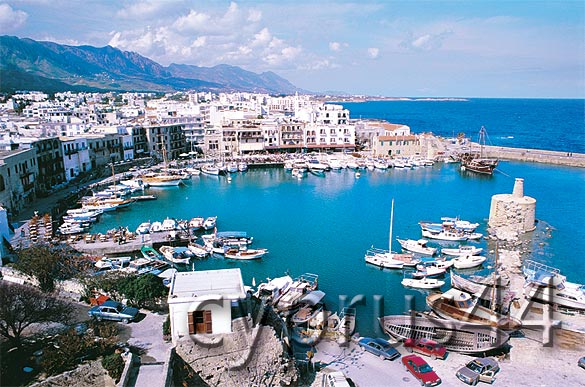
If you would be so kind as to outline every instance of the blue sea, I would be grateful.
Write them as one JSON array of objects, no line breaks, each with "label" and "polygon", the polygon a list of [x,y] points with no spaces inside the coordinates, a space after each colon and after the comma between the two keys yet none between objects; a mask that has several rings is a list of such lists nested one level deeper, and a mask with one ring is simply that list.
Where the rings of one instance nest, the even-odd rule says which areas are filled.
[{"label": "blue sea", "polygon": [[[161,221],[166,217],[186,219],[196,216],[218,216],[218,231],[235,230],[246,231],[255,238],[253,247],[267,248],[270,252],[260,260],[247,262],[231,261],[216,257],[194,262],[195,270],[240,267],[247,285],[289,273],[294,277],[307,272],[319,274],[320,289],[327,293],[326,301],[331,310],[340,307],[339,296],[364,295],[366,304],[358,307],[358,330],[362,334],[374,334],[376,326],[374,300],[376,295],[383,296],[384,314],[405,312],[404,295],[414,295],[417,308],[424,309],[424,292],[405,289],[400,283],[403,277],[402,271],[382,270],[364,263],[364,254],[371,245],[388,249],[391,200],[395,199],[394,224],[393,231],[394,237],[418,239],[420,235],[419,220],[438,220],[443,216],[456,216],[481,224],[479,231],[485,232],[492,194],[512,193],[515,177],[525,178],[524,192],[537,200],[537,216],[540,225],[532,235],[538,240],[528,246],[530,258],[558,267],[571,281],[584,282],[585,272],[582,255],[585,250],[585,206],[585,170],[567,167],[504,161],[500,163],[497,173],[490,177],[461,173],[457,165],[451,164],[409,170],[365,171],[358,180],[352,171],[328,172],[324,178],[309,174],[302,181],[294,178],[282,168],[263,168],[233,175],[230,183],[225,177],[198,176],[182,187],[151,189],[146,192],[158,195],[157,201],[135,203],[129,209],[104,215],[93,231],[99,233],[118,226],[127,226],[133,231],[142,221]],[[442,103],[385,103],[352,104],[374,113],[376,106],[380,107],[379,118],[408,123],[385,115],[387,105],[417,107],[422,118],[422,106],[449,106]],[[547,112],[551,109],[539,99],[532,102],[543,109],[530,108],[529,100],[522,100],[530,113],[520,111],[518,115],[531,114],[536,110]],[[491,251],[487,264],[478,273],[488,274],[495,257]],[[514,139],[522,137],[521,133],[530,132],[530,127],[510,132]],[[495,246],[482,241],[477,243],[493,251]],[[457,102],[458,109],[475,103]],[[435,109],[429,107],[429,116],[438,117]],[[433,127],[441,127],[444,122],[432,122]],[[393,249],[398,250],[399,246],[394,238]],[[500,108],[486,116],[496,116]],[[559,132],[550,135],[558,139]]]},{"label": "blue sea", "polygon": [[564,152],[585,153],[585,100],[581,99],[468,99],[463,101],[443,100],[423,100],[377,101],[361,103],[339,103],[349,109],[351,118],[375,118],[408,125],[413,133],[431,132],[442,137],[452,137],[462,132],[474,141],[478,141],[478,135],[481,125],[485,127],[489,138],[488,145],[552,150]]}]

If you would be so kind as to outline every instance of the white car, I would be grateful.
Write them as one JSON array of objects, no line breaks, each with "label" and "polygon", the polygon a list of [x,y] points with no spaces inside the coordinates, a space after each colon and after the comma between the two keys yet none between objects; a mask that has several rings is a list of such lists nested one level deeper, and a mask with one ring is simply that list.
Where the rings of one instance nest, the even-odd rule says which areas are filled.
[{"label": "white car", "polygon": [[344,374],[340,371],[335,371],[327,373],[323,376],[322,383],[322,387],[351,387],[346,378]]}]

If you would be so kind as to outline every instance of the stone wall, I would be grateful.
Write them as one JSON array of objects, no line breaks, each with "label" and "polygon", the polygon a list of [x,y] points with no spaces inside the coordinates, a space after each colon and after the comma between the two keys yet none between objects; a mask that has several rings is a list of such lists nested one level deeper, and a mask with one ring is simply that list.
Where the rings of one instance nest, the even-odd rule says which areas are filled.
[{"label": "stone wall", "polygon": [[[529,162],[533,162],[553,164],[577,167],[585,167],[585,154],[552,151],[533,149],[512,148],[495,146],[484,146],[484,152],[486,157],[495,158],[502,160],[515,160]],[[473,148],[477,149],[478,145],[474,143]]]},{"label": "stone wall", "polygon": [[276,336],[273,327],[259,325],[253,328],[249,328],[249,320],[245,319],[234,320],[234,332],[229,334],[215,335],[206,335],[199,338],[184,337],[177,343],[176,352],[209,386],[236,387],[244,385],[251,385],[261,387],[294,385],[298,378],[298,373],[293,361],[285,359],[282,344]]}]

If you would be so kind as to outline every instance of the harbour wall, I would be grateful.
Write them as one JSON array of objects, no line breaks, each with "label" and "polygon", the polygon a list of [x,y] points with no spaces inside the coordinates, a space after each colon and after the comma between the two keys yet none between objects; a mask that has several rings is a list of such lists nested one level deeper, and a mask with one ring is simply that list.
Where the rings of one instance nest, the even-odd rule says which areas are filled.
[{"label": "harbour wall", "polygon": [[553,151],[534,149],[513,148],[497,146],[484,146],[484,152],[485,156],[491,158],[496,158],[504,160],[514,160],[528,162],[544,163],[569,166],[574,167],[581,167],[585,168],[585,154]]}]

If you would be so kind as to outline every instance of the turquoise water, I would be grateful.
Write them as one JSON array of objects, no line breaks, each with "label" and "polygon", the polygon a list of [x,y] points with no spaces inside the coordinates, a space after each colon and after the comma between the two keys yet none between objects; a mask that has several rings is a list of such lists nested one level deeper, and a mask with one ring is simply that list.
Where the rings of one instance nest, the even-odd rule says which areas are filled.
[{"label": "turquoise water", "polygon": [[[230,183],[223,177],[198,176],[185,186],[181,187],[147,190],[160,198],[155,201],[136,203],[127,210],[105,214],[92,231],[101,232],[120,226],[127,226],[133,231],[143,220],[162,221],[166,216],[188,220],[192,217],[218,215],[218,231],[237,230],[246,231],[254,237],[254,247],[268,248],[270,253],[260,260],[247,262],[211,258],[194,262],[197,270],[240,267],[246,284],[280,276],[288,271],[293,277],[308,272],[319,274],[320,288],[327,293],[327,301],[330,308],[338,307],[338,295],[366,295],[366,305],[359,308],[358,329],[362,334],[373,331],[373,295],[383,295],[385,313],[401,313],[404,308],[403,295],[414,294],[419,308],[424,306],[424,293],[404,289],[400,283],[402,271],[383,271],[364,263],[364,252],[372,245],[387,249],[391,200],[395,198],[394,237],[420,238],[419,220],[437,220],[442,216],[459,216],[463,219],[481,223],[480,231],[485,232],[491,196],[500,193],[511,193],[515,177],[525,178],[525,194],[537,199],[537,218],[553,226],[552,238],[547,239],[534,258],[561,268],[571,281],[582,282],[585,274],[581,256],[585,248],[585,210],[582,205],[585,194],[585,171],[580,169],[502,161],[498,173],[491,177],[462,174],[456,164],[406,170],[367,171],[357,180],[352,171],[328,172],[324,178],[310,175],[299,181],[281,168],[258,169],[233,175]],[[394,251],[400,246],[393,241]]]}]

